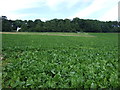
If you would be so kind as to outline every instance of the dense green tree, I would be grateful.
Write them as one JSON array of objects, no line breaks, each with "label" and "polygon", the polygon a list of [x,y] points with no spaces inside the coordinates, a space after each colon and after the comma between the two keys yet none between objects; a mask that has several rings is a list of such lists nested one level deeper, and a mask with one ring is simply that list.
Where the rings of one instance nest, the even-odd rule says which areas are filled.
[{"label": "dense green tree", "polygon": [[64,32],[72,32],[71,21],[69,19],[65,19],[64,22]]},{"label": "dense green tree", "polygon": [[28,32],[28,25],[27,20],[25,20],[22,22],[21,29],[18,31],[23,32]]},{"label": "dense green tree", "polygon": [[58,22],[58,27],[57,25],[58,30],[56,31],[60,32],[64,32],[64,20],[63,19],[59,19]]},{"label": "dense green tree", "polygon": [[36,19],[34,22],[35,26],[34,31],[37,32],[42,32],[43,30],[43,23],[40,19]]},{"label": "dense green tree", "polygon": [[5,32],[11,32],[12,30],[12,21],[11,20],[3,19],[2,22],[2,31]]},{"label": "dense green tree", "polygon": [[73,18],[72,23],[72,29],[73,27],[72,31],[74,32],[74,31],[78,32],[82,32],[82,28],[80,27],[80,23],[81,23],[79,18],[77,17],[75,18]]},{"label": "dense green tree", "polygon": [[96,20],[86,19],[79,19],[78,17],[71,19],[73,20],[67,19],[55,19],[57,18],[50,20],[44,22],[39,19],[34,20],[36,21],[28,20],[29,21],[25,20],[24,21],[20,20],[8,20],[6,16],[3,16],[1,17],[2,21],[2,31],[7,32],[16,31],[18,27],[22,29],[18,30],[21,32],[120,32],[120,22],[114,21],[109,21],[105,22]]}]

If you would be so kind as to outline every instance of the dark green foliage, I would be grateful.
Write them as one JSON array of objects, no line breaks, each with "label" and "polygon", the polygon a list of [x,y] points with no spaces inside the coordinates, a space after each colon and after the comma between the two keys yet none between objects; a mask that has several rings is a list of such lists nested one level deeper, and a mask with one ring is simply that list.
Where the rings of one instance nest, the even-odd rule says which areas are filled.
[{"label": "dark green foliage", "polygon": [[118,21],[113,21],[105,22],[96,20],[84,19],[80,19],[76,17],[77,18],[73,18],[73,20],[66,19],[62,20],[64,19],[55,19],[49,20],[44,22],[39,19],[34,20],[36,21],[28,20],[29,21],[25,20],[26,21],[18,20],[13,21],[11,20],[3,19],[3,31],[6,32],[16,31],[17,27],[20,27],[21,28],[20,32],[120,32],[120,23],[116,22]]},{"label": "dark green foliage", "polygon": [[3,19],[2,22],[2,31],[5,32],[11,32],[12,30],[12,21],[10,20]]}]

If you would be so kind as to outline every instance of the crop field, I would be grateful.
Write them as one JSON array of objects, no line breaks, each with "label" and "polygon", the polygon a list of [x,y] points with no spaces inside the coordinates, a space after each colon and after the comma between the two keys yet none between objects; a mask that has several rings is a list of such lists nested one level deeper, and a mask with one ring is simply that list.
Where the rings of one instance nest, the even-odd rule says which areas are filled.
[{"label": "crop field", "polygon": [[2,36],[2,67],[3,65],[2,71],[3,69],[2,76],[2,87],[5,88],[115,88],[120,86],[118,75],[118,33],[46,33],[48,34],[42,33],[3,33]]}]

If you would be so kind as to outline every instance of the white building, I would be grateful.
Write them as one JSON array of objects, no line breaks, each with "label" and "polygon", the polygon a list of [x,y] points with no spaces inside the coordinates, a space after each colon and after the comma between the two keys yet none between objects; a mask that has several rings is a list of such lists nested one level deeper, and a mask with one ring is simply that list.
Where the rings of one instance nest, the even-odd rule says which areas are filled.
[{"label": "white building", "polygon": [[17,27],[17,32],[22,28],[18,27]]}]

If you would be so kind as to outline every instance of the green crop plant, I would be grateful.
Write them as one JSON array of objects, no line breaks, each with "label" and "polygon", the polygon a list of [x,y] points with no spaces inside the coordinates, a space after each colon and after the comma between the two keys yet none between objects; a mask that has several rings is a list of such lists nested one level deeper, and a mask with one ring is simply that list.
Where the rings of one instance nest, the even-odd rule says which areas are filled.
[{"label": "green crop plant", "polygon": [[5,88],[82,88],[115,88],[120,86],[119,80],[118,77],[118,34],[116,33],[89,33],[87,34],[91,35],[95,37],[84,37],[72,36],[68,36],[36,35],[27,34],[21,35],[22,34],[17,35],[3,34],[3,40],[2,44],[3,48],[2,47],[3,58],[2,63],[3,67],[2,78],[3,79],[2,83],[2,87]]}]

